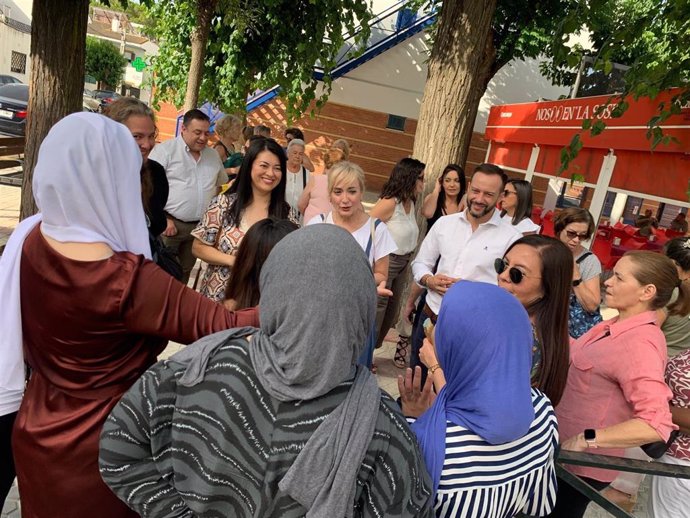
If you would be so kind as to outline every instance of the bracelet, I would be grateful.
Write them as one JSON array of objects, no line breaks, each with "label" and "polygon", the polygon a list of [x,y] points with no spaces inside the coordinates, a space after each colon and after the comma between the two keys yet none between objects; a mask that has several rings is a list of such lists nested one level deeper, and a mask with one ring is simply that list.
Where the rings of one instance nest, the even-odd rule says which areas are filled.
[{"label": "bracelet", "polygon": [[433,375],[437,369],[438,370],[441,369],[440,363],[439,365],[438,363],[434,365],[430,367],[429,367],[428,371]]}]

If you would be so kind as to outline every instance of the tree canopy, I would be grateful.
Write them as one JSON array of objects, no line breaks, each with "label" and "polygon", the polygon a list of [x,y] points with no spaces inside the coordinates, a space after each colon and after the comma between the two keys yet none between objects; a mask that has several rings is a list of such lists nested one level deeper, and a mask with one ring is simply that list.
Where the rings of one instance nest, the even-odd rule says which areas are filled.
[{"label": "tree canopy", "polygon": [[124,68],[127,63],[126,58],[120,54],[119,50],[113,43],[95,38],[87,36],[86,42],[85,73],[95,78],[100,84],[104,84],[112,88],[116,87],[124,75]]},{"label": "tree canopy", "polygon": [[[592,57],[594,73],[607,77],[616,62],[630,67],[622,72],[617,93],[611,97],[610,104],[616,105],[611,112],[614,117],[620,116],[628,109],[627,96],[637,99],[641,97],[655,98],[661,92],[673,88],[680,89],[670,103],[660,103],[658,114],[649,121],[648,135],[652,147],[670,142],[669,137],[664,135],[661,126],[670,115],[680,113],[682,107],[690,101],[690,6],[690,0],[669,0],[662,2],[651,0],[579,0],[575,8],[562,19],[554,36],[545,51],[553,60],[544,70],[557,82],[570,85],[583,57],[587,55]],[[583,30],[590,32],[593,48],[589,51],[580,47],[571,48],[566,44],[568,36]],[[579,133],[562,155],[564,170],[582,146]],[[582,128],[595,136],[605,130],[605,122],[584,120]]]},{"label": "tree canopy", "polygon": [[[245,0],[219,0],[216,5],[205,54],[203,79],[201,83],[199,98],[213,102],[226,112],[244,110],[247,95],[257,90],[265,90],[278,84],[290,117],[304,111],[314,99],[323,104],[330,90],[330,72],[336,64],[336,58],[345,41],[345,34],[354,33],[361,22],[363,28],[354,36],[355,48],[369,37],[368,22],[371,16],[366,0],[276,0],[264,2],[252,2]],[[157,100],[168,100],[180,107],[184,99],[191,59],[191,36],[197,22],[198,0],[182,0],[174,2],[148,2],[149,17],[156,22],[153,33],[160,47],[158,56],[152,59]],[[325,70],[323,90],[319,90],[319,82],[313,79],[313,69],[317,63]]]}]

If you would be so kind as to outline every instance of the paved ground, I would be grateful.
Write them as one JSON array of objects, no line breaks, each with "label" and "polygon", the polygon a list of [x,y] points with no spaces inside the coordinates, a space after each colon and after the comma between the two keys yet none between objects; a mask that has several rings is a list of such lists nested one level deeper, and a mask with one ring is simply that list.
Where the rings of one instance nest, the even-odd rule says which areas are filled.
[{"label": "paved ground", "polygon": [[[397,376],[404,371],[396,367],[392,362],[395,349],[395,342],[397,338],[395,332],[391,332],[384,343],[383,347],[375,352],[375,360],[378,367],[378,379],[380,387],[396,398],[398,394],[397,383]],[[4,186],[0,185],[0,248],[5,244],[11,232],[17,224],[19,213],[20,195],[21,191],[18,187]],[[0,518],[20,518],[20,504],[18,491],[16,485],[12,489],[0,515]],[[649,483],[645,481],[640,492],[638,504],[635,510],[635,516],[640,518],[647,517],[645,510]],[[604,518],[610,516],[596,505],[592,505],[584,518]],[[178,344],[171,343],[161,356],[165,358],[183,347]],[[369,208],[377,197],[367,192],[365,205]]]}]

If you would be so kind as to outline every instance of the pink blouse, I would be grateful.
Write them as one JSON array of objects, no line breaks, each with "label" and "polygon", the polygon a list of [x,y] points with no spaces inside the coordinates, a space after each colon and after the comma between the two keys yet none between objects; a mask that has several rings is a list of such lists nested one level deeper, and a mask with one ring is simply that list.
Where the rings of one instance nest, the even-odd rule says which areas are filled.
[{"label": "pink blouse", "polygon": [[[656,312],[650,311],[620,321],[616,318],[600,323],[571,344],[569,372],[565,391],[556,411],[562,443],[589,428],[597,429],[609,427],[634,418],[642,420],[650,425],[666,440],[675,427],[668,405],[672,394],[664,380],[664,371],[666,364],[666,345],[664,335],[656,324]],[[570,472],[604,482],[614,481],[618,473],[614,471],[588,467],[568,466]],[[597,448],[586,450],[590,453],[615,456],[623,456],[624,449]]]},{"label": "pink blouse", "polygon": [[327,184],[327,174],[315,175],[310,176],[313,183],[312,188],[303,192],[303,197],[308,197],[308,207],[305,209],[303,222],[306,224],[314,217],[319,214],[326,214],[332,210]]}]

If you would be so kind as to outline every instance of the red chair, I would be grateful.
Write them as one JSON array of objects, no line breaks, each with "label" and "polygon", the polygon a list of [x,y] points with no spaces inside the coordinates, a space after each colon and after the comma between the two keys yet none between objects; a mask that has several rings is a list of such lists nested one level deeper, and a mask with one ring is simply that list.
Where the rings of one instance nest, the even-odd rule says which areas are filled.
[{"label": "red chair", "polygon": [[684,237],[686,233],[675,231],[669,228],[670,229],[666,229],[665,233],[668,238],[671,239],[678,237]]},{"label": "red chair", "polygon": [[591,249],[593,253],[597,256],[603,266],[610,261],[612,252],[612,242],[597,235],[594,241]]},{"label": "red chair", "polygon": [[535,224],[540,225],[542,221],[542,215],[543,209],[542,207],[534,206],[532,210],[531,215],[531,219]]},{"label": "red chair", "polygon": [[612,234],[614,241],[617,237],[620,241],[619,246],[624,244],[631,239],[631,235],[626,232],[624,228],[617,228],[613,227]]}]

